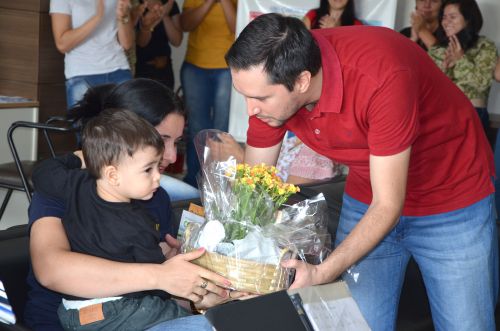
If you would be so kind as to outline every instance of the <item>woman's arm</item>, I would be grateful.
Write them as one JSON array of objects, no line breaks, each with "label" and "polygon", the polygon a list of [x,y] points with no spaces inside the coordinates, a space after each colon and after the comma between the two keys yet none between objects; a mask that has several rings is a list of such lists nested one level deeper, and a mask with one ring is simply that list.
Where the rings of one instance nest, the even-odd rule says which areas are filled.
[{"label": "woman's arm", "polygon": [[183,35],[180,22],[180,14],[176,14],[170,17],[170,14],[174,5],[175,0],[169,0],[164,6],[163,24],[168,38],[170,43],[171,44],[176,47],[180,46],[183,38]]},{"label": "woman's arm", "polygon": [[96,0],[96,14],[79,27],[72,30],[72,19],[70,15],[58,13],[51,13],[51,19],[52,29],[55,43],[58,50],[64,54],[70,51],[82,43],[96,28],[100,23],[104,16],[104,0]]},{"label": "woman's arm", "polygon": [[196,29],[203,20],[212,6],[217,0],[206,0],[201,6],[194,8],[185,9],[181,14],[180,19],[180,24],[183,31],[188,32]]},{"label": "woman's arm", "polygon": [[118,40],[120,44],[125,50],[129,50],[134,44],[135,37],[134,32],[133,20],[131,17],[131,5],[130,0],[118,0],[117,4],[116,13],[116,17],[118,21]]},{"label": "woman's arm", "polygon": [[54,217],[43,217],[32,224],[30,236],[30,251],[34,273],[38,281],[44,286],[52,290],[76,296],[92,298],[121,295],[125,293],[147,290],[159,289],[175,295],[197,302],[207,293],[200,286],[205,279],[210,282],[206,289],[222,297],[227,297],[227,291],[215,284],[222,284],[229,286],[229,282],[221,276],[188,262],[204,254],[203,250],[178,255],[161,264],[120,263],[78,253],[72,252],[60,218]]},{"label": "woman's arm", "polygon": [[230,31],[230,32],[234,34],[236,29],[236,10],[235,6],[231,0],[220,0],[221,6],[222,6],[227,25]]}]

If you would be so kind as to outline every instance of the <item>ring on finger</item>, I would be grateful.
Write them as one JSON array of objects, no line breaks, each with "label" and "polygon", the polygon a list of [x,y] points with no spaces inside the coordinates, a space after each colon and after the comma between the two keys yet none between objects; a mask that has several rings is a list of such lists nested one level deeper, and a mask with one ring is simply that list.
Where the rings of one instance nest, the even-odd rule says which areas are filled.
[{"label": "ring on finger", "polygon": [[208,286],[208,283],[205,279],[205,282],[204,280],[200,286],[203,290],[204,289]]}]

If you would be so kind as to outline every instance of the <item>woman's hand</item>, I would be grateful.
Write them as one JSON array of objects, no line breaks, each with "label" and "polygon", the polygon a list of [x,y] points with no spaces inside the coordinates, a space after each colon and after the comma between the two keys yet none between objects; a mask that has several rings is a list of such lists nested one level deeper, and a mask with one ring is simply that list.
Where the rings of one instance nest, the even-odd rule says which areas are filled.
[{"label": "woman's hand", "polygon": [[167,16],[170,15],[172,9],[174,4],[174,0],[168,0],[163,6],[163,16]]},{"label": "woman's hand", "polygon": [[148,10],[141,18],[141,29],[143,29],[151,31],[161,22],[163,15],[163,8],[161,5],[154,3],[156,4],[148,6]]},{"label": "woman's hand", "polygon": [[200,257],[205,253],[205,249],[202,248],[191,252],[183,254],[179,254],[169,259],[158,267],[166,269],[162,272],[155,273],[157,279],[154,288],[162,289],[170,294],[191,300],[195,303],[201,302],[210,292],[222,298],[228,298],[227,288],[231,286],[230,281],[223,277],[213,272],[198,266],[190,262]]},{"label": "woman's hand", "polygon": [[340,17],[340,15],[325,15],[320,18],[319,23],[320,28],[331,28],[340,26],[341,22]]},{"label": "woman's hand", "polygon": [[226,290],[226,297],[221,297],[218,295],[211,293],[209,293],[203,297],[203,299],[195,304],[196,309],[203,310],[216,306],[220,304],[239,299],[244,299],[247,297],[254,297],[254,295],[250,295],[249,293],[236,291]]},{"label": "woman's hand", "polygon": [[411,13],[410,23],[411,21],[411,35],[410,39],[416,42],[419,38],[419,34],[422,28],[424,28],[424,20],[421,14],[415,11]]},{"label": "woman's hand", "polygon": [[130,20],[130,12],[132,7],[130,1],[131,0],[118,0],[116,10],[116,16],[119,21],[123,23],[128,23],[128,20]]},{"label": "woman's hand", "polygon": [[449,43],[447,48],[445,52],[445,60],[444,58],[443,65],[444,69],[448,69],[453,67],[454,65],[455,67],[456,62],[462,58],[464,54],[464,52],[460,43],[456,35],[453,35],[449,37]]}]

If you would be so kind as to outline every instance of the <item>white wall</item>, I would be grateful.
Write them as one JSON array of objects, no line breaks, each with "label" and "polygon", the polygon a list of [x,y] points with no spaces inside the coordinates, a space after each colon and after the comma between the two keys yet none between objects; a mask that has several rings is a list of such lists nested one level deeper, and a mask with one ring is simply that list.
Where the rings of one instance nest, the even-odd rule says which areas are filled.
[{"label": "white wall", "polygon": [[[482,13],[484,22],[481,34],[486,36],[495,42],[497,46],[497,49],[500,49],[500,0],[477,0]],[[398,7],[398,13],[396,19],[396,29],[399,30],[404,27],[409,25],[409,20],[410,14],[414,7],[415,1],[413,0],[399,0]],[[491,113],[495,113],[500,114],[500,83],[494,82],[491,89],[489,97],[488,110]]]}]

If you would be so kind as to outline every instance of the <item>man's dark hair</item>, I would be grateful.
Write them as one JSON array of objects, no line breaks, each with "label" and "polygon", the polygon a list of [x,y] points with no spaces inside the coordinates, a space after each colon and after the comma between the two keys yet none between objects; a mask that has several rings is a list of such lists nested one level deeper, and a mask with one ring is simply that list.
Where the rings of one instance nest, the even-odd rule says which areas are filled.
[{"label": "man's dark hair", "polygon": [[[479,33],[483,24],[483,18],[479,6],[475,0],[446,0],[442,5],[439,16],[440,26],[444,15],[444,8],[449,5],[457,5],[461,14],[466,22],[466,26],[461,31],[457,33],[457,37],[464,52],[475,46],[479,38]],[[444,31],[441,27],[436,33],[439,44],[448,47],[449,39]]]},{"label": "man's dark hair", "polygon": [[155,128],[147,121],[131,111],[120,109],[105,109],[97,116],[91,118],[83,129],[82,144],[82,150],[86,166],[90,174],[98,180],[101,176],[101,171],[105,166],[112,165],[118,165],[125,155],[131,156],[140,149],[147,147],[153,147],[160,156],[164,150],[164,143],[161,136]]},{"label": "man's dark hair", "polygon": [[314,39],[301,20],[294,18],[273,13],[261,15],[246,26],[225,56],[226,61],[233,70],[245,70],[262,64],[270,82],[274,84],[283,84],[289,91],[293,90],[296,81],[301,72],[308,70],[314,77],[321,67],[321,57],[320,50]]}]

